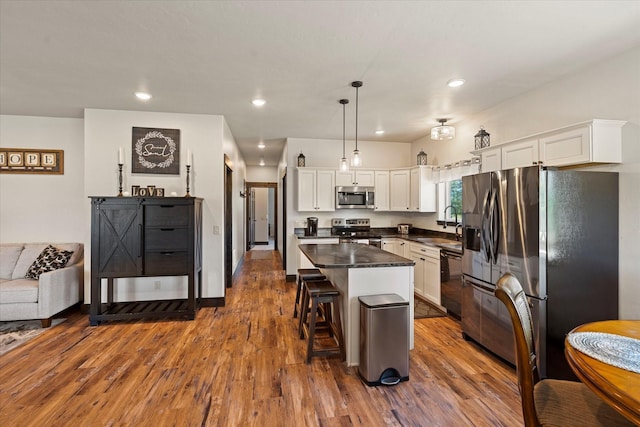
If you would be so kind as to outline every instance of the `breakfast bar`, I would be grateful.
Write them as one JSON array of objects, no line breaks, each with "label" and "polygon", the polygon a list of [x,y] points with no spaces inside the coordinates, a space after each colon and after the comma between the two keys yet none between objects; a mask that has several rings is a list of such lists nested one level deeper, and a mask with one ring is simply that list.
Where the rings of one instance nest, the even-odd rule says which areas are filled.
[{"label": "breakfast bar", "polygon": [[341,244],[303,244],[299,245],[300,250],[316,268],[319,268],[341,293],[343,327],[346,351],[346,361],[349,366],[357,366],[359,361],[360,323],[359,296],[396,293],[410,303],[410,314],[408,324],[411,350],[414,345],[413,315],[414,305],[413,297],[414,289],[414,261],[382,250],[369,245],[353,243],[343,243]]}]

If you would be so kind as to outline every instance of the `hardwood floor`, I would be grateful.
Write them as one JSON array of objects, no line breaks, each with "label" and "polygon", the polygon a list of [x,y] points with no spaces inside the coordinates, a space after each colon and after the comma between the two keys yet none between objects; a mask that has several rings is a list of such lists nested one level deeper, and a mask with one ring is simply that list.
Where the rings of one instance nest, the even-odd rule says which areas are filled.
[{"label": "hardwood floor", "polygon": [[393,387],[367,387],[359,378],[355,370],[334,359],[314,359],[310,365],[304,364],[305,344],[297,338],[296,324],[292,316],[295,285],[286,281],[277,252],[269,259],[251,259],[254,252],[248,252],[241,273],[231,289],[227,289],[226,307],[200,309],[195,321],[142,321],[89,327],[87,316],[75,312],[68,320],[20,347],[0,357],[0,425],[5,426],[304,426],[523,426],[515,373],[513,369],[462,338],[459,323],[447,317],[415,320],[415,348],[410,355],[410,380]]}]

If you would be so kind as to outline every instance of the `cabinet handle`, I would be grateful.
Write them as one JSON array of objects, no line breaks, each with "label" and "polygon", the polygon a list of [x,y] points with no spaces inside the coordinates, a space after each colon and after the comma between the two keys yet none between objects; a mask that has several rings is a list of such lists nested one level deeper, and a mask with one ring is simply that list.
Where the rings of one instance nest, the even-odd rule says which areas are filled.
[{"label": "cabinet handle", "polygon": [[172,228],[162,228],[159,230],[164,231],[173,231],[176,229]]},{"label": "cabinet handle", "polygon": [[160,205],[161,208],[171,208],[175,207],[175,205]]},{"label": "cabinet handle", "polygon": [[141,224],[138,225],[139,231],[139,250],[138,257],[141,257],[143,252],[143,225]]},{"label": "cabinet handle", "polygon": [[532,165],[536,165],[539,163],[536,161],[531,162],[534,164]]},{"label": "cabinet handle", "polygon": [[173,252],[161,252],[161,254],[167,256],[172,255],[175,253]]},{"label": "cabinet handle", "polygon": [[425,258],[420,258],[420,260],[425,261],[426,261]]}]

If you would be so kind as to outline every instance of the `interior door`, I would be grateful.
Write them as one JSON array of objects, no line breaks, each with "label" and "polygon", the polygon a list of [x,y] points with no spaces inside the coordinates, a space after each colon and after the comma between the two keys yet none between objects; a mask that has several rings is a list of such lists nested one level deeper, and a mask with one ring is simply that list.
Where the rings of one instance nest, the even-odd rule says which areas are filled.
[{"label": "interior door", "polygon": [[255,189],[251,188],[249,195],[249,250],[255,246]]},{"label": "interior door", "polygon": [[264,244],[268,243],[269,239],[269,188],[253,188],[254,200],[254,243],[259,244]]}]

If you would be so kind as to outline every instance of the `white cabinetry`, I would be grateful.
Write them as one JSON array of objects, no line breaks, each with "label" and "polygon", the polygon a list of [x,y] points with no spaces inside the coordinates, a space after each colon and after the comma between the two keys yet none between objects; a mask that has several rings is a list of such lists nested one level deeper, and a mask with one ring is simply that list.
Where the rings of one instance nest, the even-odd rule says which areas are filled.
[{"label": "white cabinetry", "polygon": [[394,211],[409,211],[410,205],[410,169],[404,169],[402,170],[394,170],[390,171],[389,198],[389,210]]},{"label": "white cabinetry", "polygon": [[501,165],[501,169],[510,169],[529,166],[536,165],[539,160],[539,153],[538,138],[532,138],[505,145],[501,147],[502,160]]},{"label": "white cabinetry", "polygon": [[[339,244],[339,238],[332,238],[304,239],[296,238],[298,244]],[[302,251],[298,249],[298,268],[315,268],[315,266],[313,265]]]},{"label": "white cabinetry", "polygon": [[472,152],[481,157],[483,172],[535,165],[554,166],[569,166],[592,163],[620,163],[622,159],[622,131],[625,121],[594,119],[589,121],[545,132],[505,143],[498,146]]},{"label": "white cabinetry", "polygon": [[397,239],[390,238],[392,239],[383,238],[381,242],[381,249],[382,249],[388,252],[396,254],[397,252]]},{"label": "white cabinetry", "polygon": [[374,206],[376,211],[389,211],[389,197],[390,179],[390,175],[389,171],[378,170],[374,172],[375,201],[374,199],[375,205]]},{"label": "white cabinetry", "polygon": [[409,169],[390,170],[389,201],[389,211],[420,212],[436,212],[436,184],[432,181],[431,176],[432,168],[427,166],[420,166]]},{"label": "white cabinetry", "polygon": [[298,168],[298,212],[311,211],[334,211],[335,193],[335,171],[331,170],[304,168]]},{"label": "white cabinetry", "polygon": [[440,249],[429,246],[413,243],[409,243],[409,258],[415,262],[414,281],[414,288],[416,293],[420,296],[436,304],[440,305],[441,301],[440,288]]},{"label": "white cabinetry", "polygon": [[336,171],[336,186],[374,186],[375,184],[374,180],[375,172],[372,170],[357,170],[345,172]]},{"label": "white cabinetry", "polygon": [[432,172],[431,167],[421,166],[410,169],[410,211],[415,212],[436,212],[436,184],[432,181],[431,172]]},{"label": "white cabinetry", "polygon": [[501,162],[501,151],[500,147],[491,147],[493,148],[488,148],[479,153],[481,158],[481,166],[482,172],[488,172],[500,170],[502,169]]}]

